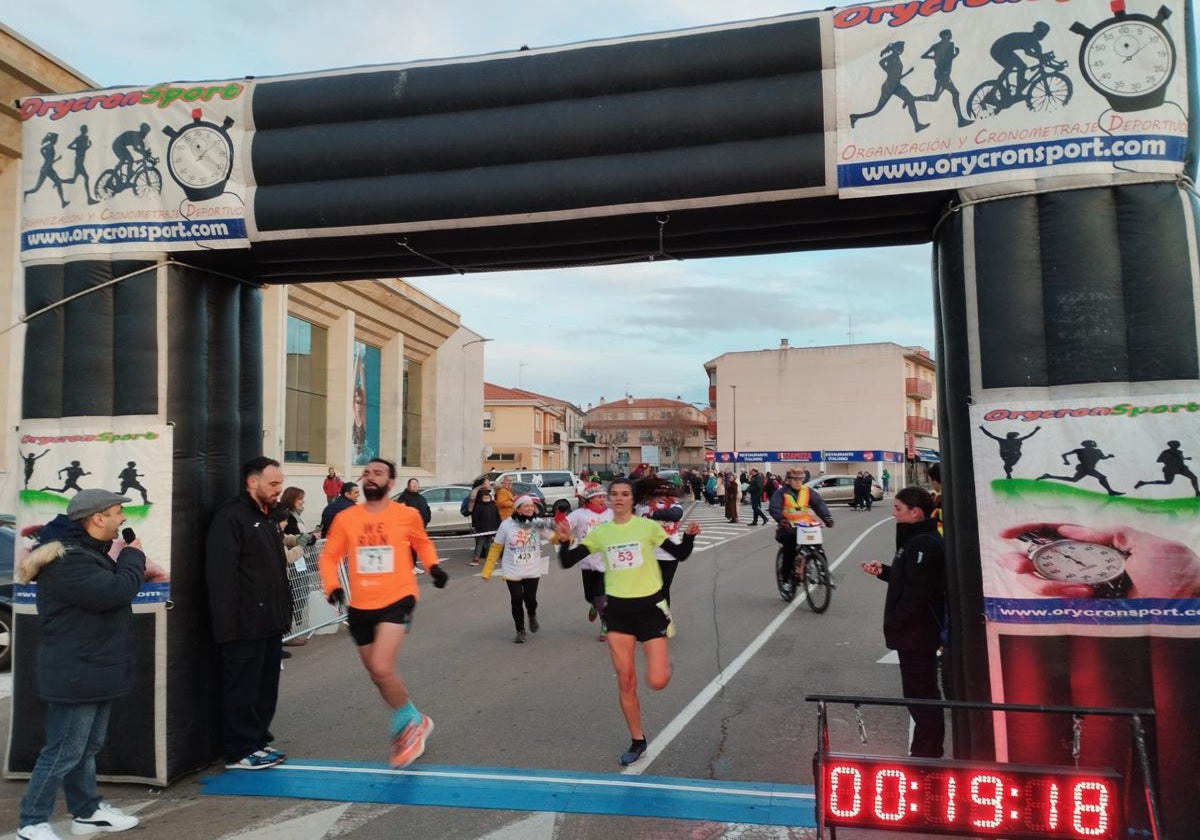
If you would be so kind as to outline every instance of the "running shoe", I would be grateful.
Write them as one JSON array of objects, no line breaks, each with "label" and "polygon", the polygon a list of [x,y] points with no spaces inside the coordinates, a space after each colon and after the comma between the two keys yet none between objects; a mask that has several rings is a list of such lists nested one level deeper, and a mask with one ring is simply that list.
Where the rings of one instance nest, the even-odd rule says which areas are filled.
[{"label": "running shoe", "polygon": [[284,758],[277,754],[273,754],[263,750],[258,750],[235,762],[225,764],[226,769],[258,770],[270,768],[283,763]]},{"label": "running shoe", "polygon": [[476,567],[480,565],[480,561],[479,558],[472,558],[469,564],[471,566],[472,566]]},{"label": "running shoe", "polygon": [[643,756],[647,749],[647,740],[645,738],[638,740],[632,740],[629,749],[622,753],[618,760],[621,766],[629,766],[640,760]]},{"label": "running shoe", "polygon": [[139,825],[139,819],[101,801],[91,816],[84,818],[76,818],[72,820],[70,827],[70,834],[77,836],[85,836],[102,832],[118,832],[127,830]]},{"label": "running shoe", "polygon": [[588,621],[593,622],[597,619],[598,615],[598,611],[594,605],[589,608],[588,615]]},{"label": "running shoe", "polygon": [[426,570],[422,566],[418,565],[414,565],[414,574],[418,575],[422,575],[426,573]]},{"label": "running shoe", "polygon": [[434,728],[433,720],[429,716],[422,714],[420,721],[408,724],[403,730],[394,736],[391,745],[389,757],[389,763],[393,769],[402,769],[412,763],[424,753],[426,740]]},{"label": "running shoe", "polygon": [[540,630],[540,625],[537,619],[536,615],[531,614],[529,617],[529,628],[531,632],[536,633]]},{"label": "running shoe", "polygon": [[523,630],[519,630],[516,634],[513,641],[517,644],[524,644],[527,639],[527,633]]}]

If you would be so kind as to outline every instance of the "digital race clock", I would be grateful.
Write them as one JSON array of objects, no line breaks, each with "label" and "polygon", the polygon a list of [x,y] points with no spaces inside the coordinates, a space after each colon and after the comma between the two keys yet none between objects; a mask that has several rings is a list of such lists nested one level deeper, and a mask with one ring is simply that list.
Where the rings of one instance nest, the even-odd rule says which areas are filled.
[{"label": "digital race clock", "polygon": [[817,789],[817,810],[825,825],[887,831],[891,833],[934,833],[976,837],[1031,838],[1057,838],[1115,840],[1121,836],[1123,792],[1121,778],[1115,771],[896,757],[826,754],[821,760]]}]

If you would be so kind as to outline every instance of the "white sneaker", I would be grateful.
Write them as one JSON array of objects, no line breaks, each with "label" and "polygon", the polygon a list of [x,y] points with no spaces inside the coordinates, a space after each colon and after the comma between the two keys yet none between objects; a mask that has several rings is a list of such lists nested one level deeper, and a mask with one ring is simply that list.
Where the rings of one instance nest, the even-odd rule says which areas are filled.
[{"label": "white sneaker", "polygon": [[18,829],[16,836],[19,840],[62,840],[54,831],[50,823],[45,822],[24,826]]},{"label": "white sneaker", "polygon": [[126,814],[120,810],[101,801],[92,816],[85,818],[76,818],[72,821],[70,830],[72,835],[80,836],[93,834],[101,832],[119,832],[135,827],[140,822],[137,817]]}]

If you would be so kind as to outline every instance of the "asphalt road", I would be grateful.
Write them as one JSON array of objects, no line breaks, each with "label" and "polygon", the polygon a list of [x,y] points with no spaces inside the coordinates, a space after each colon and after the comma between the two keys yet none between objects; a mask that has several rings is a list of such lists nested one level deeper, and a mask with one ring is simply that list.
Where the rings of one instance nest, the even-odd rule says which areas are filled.
[{"label": "asphalt road", "polygon": [[[838,588],[826,615],[782,603],[775,590],[773,527],[726,524],[718,508],[698,504],[688,513],[705,527],[696,553],[680,568],[671,592],[679,635],[669,643],[675,671],[671,684],[659,693],[642,690],[643,714],[652,754],[634,773],[694,780],[812,785],[811,759],[817,742],[815,708],[802,700],[808,692],[896,696],[900,692],[897,665],[886,662],[880,629],[884,588],[858,569],[858,561],[890,558],[894,536],[886,504],[866,513],[834,508],[837,526],[825,534]],[[438,540],[451,579],[440,592],[423,577],[420,606],[399,663],[415,702],[437,722],[421,766],[618,774],[617,756],[628,743],[606,647],[588,622],[578,572],[553,568],[539,589],[541,630],[524,645],[515,645],[506,589],[498,579],[485,583],[469,565],[470,540]],[[159,791],[136,785],[105,785],[105,798],[145,818],[129,837],[207,840],[230,838],[487,838],[491,840],[579,840],[586,838],[771,838],[815,836],[813,830],[619,815],[574,814],[339,801],[336,785],[310,787],[310,798],[207,795],[202,782],[222,770],[217,764]],[[316,638],[287,661],[274,731],[291,764],[319,761],[379,766],[386,760],[389,714],[365,674],[345,630]],[[907,737],[907,716],[900,708],[865,712],[868,743],[861,745],[852,709],[831,707],[830,731],[833,749],[902,755]],[[0,785],[0,820],[15,828],[23,781]],[[516,778],[497,801],[510,806],[527,801]]]}]

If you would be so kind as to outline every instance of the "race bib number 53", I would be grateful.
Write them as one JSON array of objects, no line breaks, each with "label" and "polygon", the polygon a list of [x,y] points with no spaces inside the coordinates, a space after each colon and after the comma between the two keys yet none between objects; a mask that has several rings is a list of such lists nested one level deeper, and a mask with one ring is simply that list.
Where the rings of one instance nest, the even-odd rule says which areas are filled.
[{"label": "race bib number 53", "polygon": [[393,546],[357,546],[355,559],[358,574],[386,574],[394,571]]},{"label": "race bib number 53", "polygon": [[606,556],[609,569],[631,569],[640,567],[643,563],[641,545],[637,542],[614,545],[606,547]]}]

